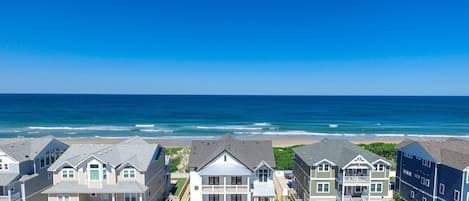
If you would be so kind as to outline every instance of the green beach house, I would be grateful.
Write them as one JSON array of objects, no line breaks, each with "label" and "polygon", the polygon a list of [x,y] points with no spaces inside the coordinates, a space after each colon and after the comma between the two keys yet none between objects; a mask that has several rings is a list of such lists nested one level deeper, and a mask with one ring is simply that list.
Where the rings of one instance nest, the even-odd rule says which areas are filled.
[{"label": "green beach house", "polygon": [[344,200],[348,201],[369,200],[392,200],[392,194],[389,187],[389,171],[391,166],[390,162],[379,156],[363,149],[353,143],[343,140],[338,140],[324,139],[321,142],[300,147],[294,149],[295,154],[293,172],[295,179],[295,189],[299,198],[305,201],[316,200]]}]

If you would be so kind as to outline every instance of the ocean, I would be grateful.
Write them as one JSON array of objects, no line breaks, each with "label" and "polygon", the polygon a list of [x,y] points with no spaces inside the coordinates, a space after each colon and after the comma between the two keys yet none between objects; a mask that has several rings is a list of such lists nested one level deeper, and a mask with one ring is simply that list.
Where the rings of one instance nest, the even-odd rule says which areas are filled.
[{"label": "ocean", "polygon": [[232,95],[228,96],[206,95],[56,95],[22,94],[0,94],[0,138],[23,136],[30,137],[53,135],[58,137],[87,138],[91,137],[112,138],[121,138],[138,135],[148,138],[194,138],[219,136],[227,133],[248,137],[270,136],[294,137],[298,136],[316,138],[328,137],[349,138],[362,138],[385,137],[393,138],[414,137],[469,137],[469,97],[435,97],[385,96],[244,96]]}]

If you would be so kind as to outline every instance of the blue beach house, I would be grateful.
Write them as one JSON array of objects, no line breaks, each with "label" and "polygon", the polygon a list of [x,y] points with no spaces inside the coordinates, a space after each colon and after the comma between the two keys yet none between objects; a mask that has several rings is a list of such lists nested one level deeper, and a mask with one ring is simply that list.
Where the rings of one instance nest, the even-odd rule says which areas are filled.
[{"label": "blue beach house", "polygon": [[397,154],[396,189],[404,200],[408,201],[412,200],[425,201],[469,201],[469,179],[468,175],[469,165],[469,141],[452,138],[444,141],[416,141],[406,140],[399,144]]}]

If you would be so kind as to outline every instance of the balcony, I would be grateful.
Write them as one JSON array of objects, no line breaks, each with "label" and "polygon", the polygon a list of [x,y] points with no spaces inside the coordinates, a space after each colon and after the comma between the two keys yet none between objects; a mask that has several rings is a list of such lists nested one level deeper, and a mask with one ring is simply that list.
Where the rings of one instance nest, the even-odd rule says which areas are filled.
[{"label": "balcony", "polygon": [[353,175],[345,176],[339,175],[338,180],[338,181],[344,185],[351,186],[355,186],[366,185],[370,183],[370,176],[368,175]]},{"label": "balcony", "polygon": [[241,194],[248,193],[249,191],[249,186],[247,185],[202,185],[202,193],[211,194],[224,194],[226,191],[226,193],[237,194]]}]

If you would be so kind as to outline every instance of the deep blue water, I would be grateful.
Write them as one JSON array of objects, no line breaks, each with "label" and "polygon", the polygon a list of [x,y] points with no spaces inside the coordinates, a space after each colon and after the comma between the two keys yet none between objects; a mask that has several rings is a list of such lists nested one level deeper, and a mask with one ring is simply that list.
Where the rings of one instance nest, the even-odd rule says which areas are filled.
[{"label": "deep blue water", "polygon": [[273,136],[376,136],[444,136],[448,135],[469,136],[469,97],[402,97],[370,96],[202,96],[180,95],[20,95],[4,94],[0,96],[0,137],[55,135],[61,137],[122,137],[134,135],[149,137],[212,136],[232,133],[237,135],[254,136],[268,135]]}]

